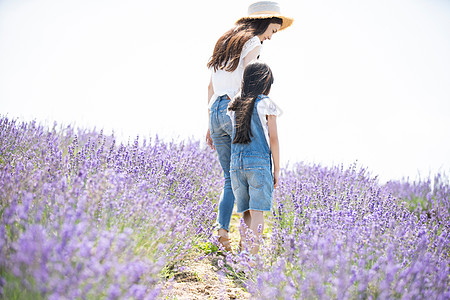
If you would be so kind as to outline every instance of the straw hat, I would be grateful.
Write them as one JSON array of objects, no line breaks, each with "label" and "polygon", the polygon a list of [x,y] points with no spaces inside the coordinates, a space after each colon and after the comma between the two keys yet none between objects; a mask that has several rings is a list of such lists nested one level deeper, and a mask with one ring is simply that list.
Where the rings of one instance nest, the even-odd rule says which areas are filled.
[{"label": "straw hat", "polygon": [[241,21],[252,19],[263,19],[275,17],[282,19],[283,23],[280,29],[280,31],[290,26],[293,22],[293,18],[287,17],[281,14],[279,5],[277,2],[267,1],[259,1],[250,5],[248,9],[248,16],[239,19],[236,23],[243,22]]}]

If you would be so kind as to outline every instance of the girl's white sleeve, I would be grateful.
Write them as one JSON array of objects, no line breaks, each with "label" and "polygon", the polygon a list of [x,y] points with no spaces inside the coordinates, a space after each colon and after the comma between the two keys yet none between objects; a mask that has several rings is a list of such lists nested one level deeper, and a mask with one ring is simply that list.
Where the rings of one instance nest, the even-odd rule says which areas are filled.
[{"label": "girl's white sleeve", "polygon": [[258,106],[258,113],[261,115],[265,115],[263,116],[270,115],[280,116],[282,115],[282,111],[279,107],[271,98],[268,97],[261,100],[261,105]]},{"label": "girl's white sleeve", "polygon": [[277,106],[273,100],[268,97],[266,97],[261,100],[258,104],[257,109],[258,113],[264,132],[267,143],[270,148],[270,142],[268,128],[268,122],[266,116],[269,115],[280,116],[282,113],[281,109]]}]

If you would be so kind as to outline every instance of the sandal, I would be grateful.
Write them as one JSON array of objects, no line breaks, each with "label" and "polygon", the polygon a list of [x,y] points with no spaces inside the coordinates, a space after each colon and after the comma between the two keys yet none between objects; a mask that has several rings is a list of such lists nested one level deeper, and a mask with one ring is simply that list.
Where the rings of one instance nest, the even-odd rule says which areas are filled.
[{"label": "sandal", "polygon": [[230,239],[222,236],[221,237],[220,235],[218,240],[220,244],[224,247],[225,251],[230,251],[232,250],[231,245]]}]

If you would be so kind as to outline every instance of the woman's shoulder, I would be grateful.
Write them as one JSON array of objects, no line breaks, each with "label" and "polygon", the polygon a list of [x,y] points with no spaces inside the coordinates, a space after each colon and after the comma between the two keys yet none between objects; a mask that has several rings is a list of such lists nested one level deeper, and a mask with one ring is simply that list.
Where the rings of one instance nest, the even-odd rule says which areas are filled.
[{"label": "woman's shoulder", "polygon": [[243,49],[249,48],[253,48],[252,49],[257,46],[261,46],[261,44],[260,40],[258,36],[255,36],[251,38],[244,44]]},{"label": "woman's shoulder", "polygon": [[247,45],[253,45],[251,44],[261,45],[261,43],[259,37],[256,35],[254,36],[247,41],[244,46]]},{"label": "woman's shoulder", "polygon": [[250,38],[244,45],[242,49],[241,56],[241,58],[243,58],[251,51],[257,47],[261,47],[261,43],[258,36],[253,36],[255,37]]}]

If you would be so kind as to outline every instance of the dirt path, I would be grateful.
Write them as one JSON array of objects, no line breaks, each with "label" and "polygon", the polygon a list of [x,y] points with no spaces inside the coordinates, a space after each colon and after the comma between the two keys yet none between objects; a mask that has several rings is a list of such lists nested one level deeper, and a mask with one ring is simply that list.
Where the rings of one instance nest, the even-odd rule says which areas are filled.
[{"label": "dirt path", "polygon": [[[186,263],[188,267],[185,271],[176,273],[172,282],[167,282],[163,289],[163,299],[175,299],[179,300],[190,299],[249,299],[250,295],[245,290],[236,279],[226,275],[217,265],[217,259],[210,257],[198,261],[194,258]],[[239,215],[233,213],[230,229],[230,237],[232,241],[233,248],[235,248],[239,241]]]}]

